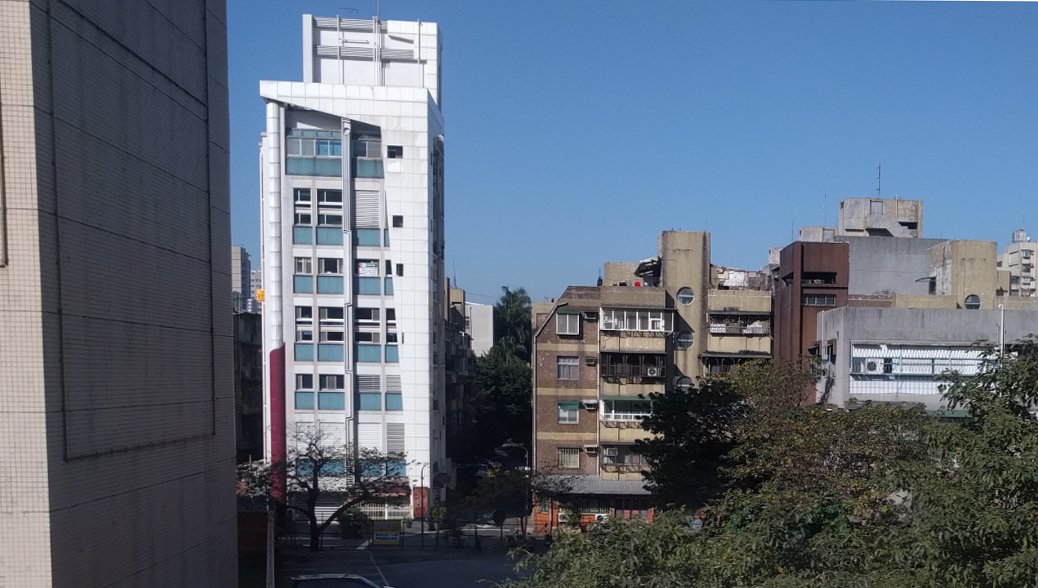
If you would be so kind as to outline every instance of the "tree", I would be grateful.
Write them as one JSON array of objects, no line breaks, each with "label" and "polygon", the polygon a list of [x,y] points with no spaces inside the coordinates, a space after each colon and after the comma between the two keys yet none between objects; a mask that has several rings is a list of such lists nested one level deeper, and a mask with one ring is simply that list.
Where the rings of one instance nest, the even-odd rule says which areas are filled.
[{"label": "tree", "polygon": [[495,345],[489,352],[476,360],[476,375],[472,394],[466,401],[467,424],[462,431],[463,438],[458,445],[462,450],[453,458],[457,461],[472,463],[494,455],[494,449],[509,441],[530,448],[532,410],[531,405],[531,369],[526,363],[513,357]]},{"label": "tree", "polygon": [[506,286],[502,286],[503,294],[494,307],[495,337],[495,345],[507,354],[529,363],[532,345],[531,301],[524,288],[513,290]]},{"label": "tree", "polygon": [[726,454],[733,448],[735,425],[745,411],[745,405],[730,381],[718,378],[703,380],[697,389],[675,389],[648,395],[653,403],[652,415],[642,421],[642,427],[654,435],[650,439],[636,441],[637,450],[644,458],[650,469],[643,473],[647,484],[661,503],[695,507],[721,490],[721,474]]},{"label": "tree", "polygon": [[[311,550],[320,550],[320,536],[340,514],[359,504],[377,499],[408,493],[404,455],[397,453],[385,453],[371,449],[361,449],[355,452],[332,439],[318,427],[296,430],[290,438],[287,461],[278,469],[287,482],[289,497],[285,507],[304,514],[308,522]],[[238,496],[271,496],[271,481],[280,473],[262,461],[238,466]],[[325,518],[318,518],[317,509],[318,501],[323,497],[335,499],[339,506]]]},{"label": "tree", "polygon": [[954,409],[965,409],[965,418],[927,414],[921,407],[873,402],[851,412],[822,406],[798,407],[783,401],[747,398],[748,415],[738,422],[732,449],[726,454],[722,493],[695,514],[703,522],[698,533],[686,527],[686,512],[661,513],[654,524],[614,521],[605,534],[560,535],[549,553],[522,561],[531,574],[511,584],[530,588],[552,586],[762,586],[776,588],[839,586],[989,588],[1038,586],[1038,420],[1030,413],[1038,400],[1038,359],[1033,346],[1021,346],[1013,357],[992,357],[975,376],[946,375],[951,384],[945,397]]}]

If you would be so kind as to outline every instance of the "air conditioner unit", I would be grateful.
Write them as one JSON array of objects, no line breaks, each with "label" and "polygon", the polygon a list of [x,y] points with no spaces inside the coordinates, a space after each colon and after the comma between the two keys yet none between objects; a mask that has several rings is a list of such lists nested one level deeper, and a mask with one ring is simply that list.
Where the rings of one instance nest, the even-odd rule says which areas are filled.
[{"label": "air conditioner unit", "polygon": [[618,447],[603,447],[602,450],[602,455],[608,457],[616,457],[618,454]]},{"label": "air conditioner unit", "polygon": [[646,373],[647,377],[660,377],[662,370],[658,367],[648,367]]},{"label": "air conditioner unit", "polygon": [[590,311],[585,311],[580,313],[584,320],[593,321],[598,321],[598,312]]},{"label": "air conditioner unit", "polygon": [[588,410],[595,410],[598,408],[599,402],[597,399],[585,399],[580,401],[581,407]]},{"label": "air conditioner unit", "polygon": [[865,361],[864,369],[865,373],[872,374],[883,374],[883,362],[878,359],[869,359]]},{"label": "air conditioner unit", "polygon": [[586,358],[585,356],[585,361],[586,365],[591,366],[595,366],[598,362],[598,358],[593,356],[587,356]]},{"label": "air conditioner unit", "polygon": [[599,448],[597,445],[584,445],[584,450],[586,454],[591,455],[597,455]]}]

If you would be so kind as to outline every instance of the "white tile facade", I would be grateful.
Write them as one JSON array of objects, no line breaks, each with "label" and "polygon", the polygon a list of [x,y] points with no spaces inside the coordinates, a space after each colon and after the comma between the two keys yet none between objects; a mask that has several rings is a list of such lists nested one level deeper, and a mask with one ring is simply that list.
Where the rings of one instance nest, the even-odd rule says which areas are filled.
[{"label": "white tile facade", "polygon": [[[388,451],[400,450],[399,431],[402,425],[408,478],[417,487],[425,463],[425,487],[430,485],[434,473],[448,471],[443,434],[443,240],[443,122],[439,107],[439,38],[436,24],[380,20],[377,34],[374,21],[324,19],[304,17],[304,82],[261,81],[260,94],[268,103],[267,133],[264,138],[264,235],[263,268],[265,296],[264,319],[265,358],[282,343],[277,334],[282,328],[286,354],[285,385],[286,425],[289,433],[301,423],[320,422],[324,428],[344,431],[345,441]],[[283,153],[289,132],[327,130],[342,138],[342,155],[349,156],[349,139],[373,132],[379,133],[383,178],[313,176],[289,172]],[[301,210],[292,203],[296,188],[342,190],[345,212],[343,246],[293,244],[294,212],[307,209],[316,216],[319,206]],[[321,307],[339,307],[345,310],[345,358],[341,361],[311,360],[295,356],[295,340],[306,327],[295,323],[296,307],[312,308],[315,345],[321,329],[318,318]],[[399,362],[356,361],[355,352],[356,309],[373,309],[380,310],[382,356],[387,346],[386,310],[394,310]],[[315,265],[322,258],[342,259],[345,287],[342,295],[293,292],[295,258],[310,258]],[[296,375],[314,374],[315,388],[321,375],[344,375],[344,410],[320,408],[317,391],[297,403]],[[369,294],[354,291],[357,260],[374,260],[378,264],[368,271],[392,280],[393,293]],[[377,195],[377,223],[349,214],[353,204],[367,194]],[[357,400],[376,375],[383,398],[380,410],[362,410]],[[376,227],[390,238],[388,246],[352,245],[355,233]],[[387,411],[386,394],[402,393],[402,409]],[[388,146],[402,147],[402,157],[388,157]],[[364,51],[380,47],[380,61]],[[270,312],[273,304],[280,306],[281,313]]]},{"label": "white tile facade", "polygon": [[224,586],[236,584],[233,389],[231,378],[230,270],[225,10],[221,1],[190,1],[158,6],[126,0],[110,3],[71,1],[48,3],[2,0],[0,4],[0,144],[3,150],[0,238],[0,348],[0,448],[7,457],[0,461],[0,586]]}]

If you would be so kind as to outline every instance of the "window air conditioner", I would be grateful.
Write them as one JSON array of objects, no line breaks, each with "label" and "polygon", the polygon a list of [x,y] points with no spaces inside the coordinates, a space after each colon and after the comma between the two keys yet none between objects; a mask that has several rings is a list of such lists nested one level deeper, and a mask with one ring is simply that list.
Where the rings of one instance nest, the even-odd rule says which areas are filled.
[{"label": "window air conditioner", "polygon": [[618,447],[603,447],[602,452],[603,456],[610,457],[616,457],[618,454]]},{"label": "window air conditioner", "polygon": [[589,455],[593,455],[597,454],[598,450],[599,449],[597,445],[585,445],[584,448],[585,452]]},{"label": "window air conditioner", "polygon": [[659,377],[661,374],[661,369],[658,367],[648,367],[646,373],[648,377]]},{"label": "window air conditioner", "polygon": [[597,410],[599,402],[597,399],[585,399],[580,401],[581,407],[588,410]]},{"label": "window air conditioner", "polygon": [[865,362],[865,372],[869,374],[879,374],[883,373],[883,363],[875,359],[870,359]]}]

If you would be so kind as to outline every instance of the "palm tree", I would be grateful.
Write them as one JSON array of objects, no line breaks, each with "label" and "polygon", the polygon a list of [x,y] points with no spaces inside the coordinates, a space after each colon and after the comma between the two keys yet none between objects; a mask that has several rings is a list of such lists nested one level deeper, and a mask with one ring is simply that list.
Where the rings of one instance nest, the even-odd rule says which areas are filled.
[{"label": "palm tree", "polygon": [[506,286],[502,286],[503,294],[494,307],[495,315],[495,345],[511,356],[526,362],[530,362],[532,328],[531,321],[531,300],[523,287],[513,290]]}]

